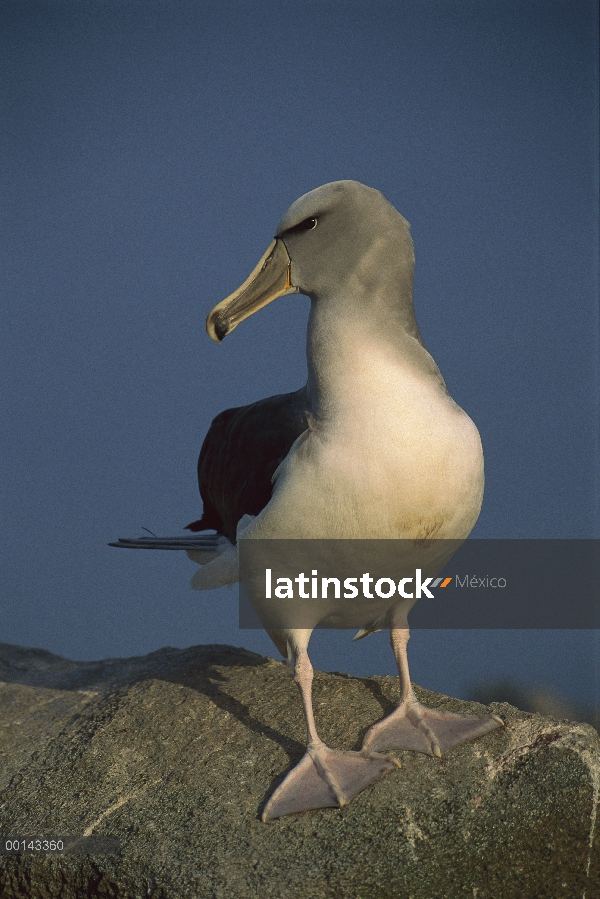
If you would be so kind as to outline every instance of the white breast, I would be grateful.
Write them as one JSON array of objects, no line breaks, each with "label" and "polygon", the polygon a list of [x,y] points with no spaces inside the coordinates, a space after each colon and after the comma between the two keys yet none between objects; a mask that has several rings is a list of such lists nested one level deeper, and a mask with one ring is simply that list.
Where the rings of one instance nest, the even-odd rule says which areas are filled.
[{"label": "white breast", "polygon": [[394,359],[382,364],[381,355],[375,358],[364,349],[344,371],[344,391],[338,392],[336,408],[322,421],[318,421],[298,439],[277,472],[273,499],[255,520],[247,536],[286,538],[335,538],[464,539],[478,518],[483,494],[483,454],[477,428],[437,381]]}]

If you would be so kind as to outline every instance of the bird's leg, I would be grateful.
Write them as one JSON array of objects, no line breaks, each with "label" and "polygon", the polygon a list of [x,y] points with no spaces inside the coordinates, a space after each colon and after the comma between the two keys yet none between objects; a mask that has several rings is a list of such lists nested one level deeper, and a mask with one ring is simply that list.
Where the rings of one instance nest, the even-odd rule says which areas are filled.
[{"label": "bird's leg", "polygon": [[297,653],[293,653],[294,677],[301,695],[307,728],[307,750],[302,759],[277,788],[266,805],[262,815],[264,821],[307,810],[329,807],[341,807],[350,802],[352,798],[387,771],[399,766],[398,761],[376,753],[333,750],[325,745],[318,735],[314,720],[311,695],[312,689],[313,669],[305,647]]},{"label": "bird's leg", "polygon": [[401,627],[392,627],[390,634],[392,646],[398,667],[401,690],[400,703],[393,712],[370,728],[364,738],[362,749],[372,751],[399,749],[417,751],[439,757],[447,750],[479,737],[503,724],[502,720],[496,716],[480,718],[433,710],[421,704],[415,696],[410,680],[407,653],[409,634],[408,624],[405,618]]}]

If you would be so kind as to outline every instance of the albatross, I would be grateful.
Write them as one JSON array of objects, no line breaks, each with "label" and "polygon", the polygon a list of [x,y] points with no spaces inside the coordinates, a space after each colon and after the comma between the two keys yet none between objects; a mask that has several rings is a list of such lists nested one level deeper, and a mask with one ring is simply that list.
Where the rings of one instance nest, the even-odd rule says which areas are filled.
[{"label": "albatross", "polygon": [[[373,539],[412,541],[416,547],[429,540],[464,541],[478,519],[484,488],[483,454],[478,430],[467,414],[450,397],[443,378],[419,332],[413,305],[414,253],[409,224],[379,191],[352,180],[327,183],[297,199],[280,220],[275,237],[244,284],[210,311],[205,328],[217,344],[248,317],[282,295],[302,293],[311,299],[307,341],[308,380],[302,389],[222,412],[213,422],[202,445],[198,463],[199,488],[203,504],[203,517],[187,526],[193,537],[122,539],[115,546],[154,549],[183,549],[200,566],[191,584],[201,590],[238,580],[238,540]],[[307,731],[306,753],[269,798],[262,814],[263,821],[315,808],[341,807],[371,783],[400,764],[384,751],[413,750],[435,756],[503,725],[499,717],[468,717],[427,708],[418,701],[411,685],[407,656],[408,614],[416,599],[396,596],[384,618],[374,622],[367,612],[356,639],[388,626],[401,684],[398,708],[368,729],[360,751],[344,751],[326,746],[316,731],[311,698],[313,671],[307,650],[313,627],[266,628],[292,670],[301,695]]]}]

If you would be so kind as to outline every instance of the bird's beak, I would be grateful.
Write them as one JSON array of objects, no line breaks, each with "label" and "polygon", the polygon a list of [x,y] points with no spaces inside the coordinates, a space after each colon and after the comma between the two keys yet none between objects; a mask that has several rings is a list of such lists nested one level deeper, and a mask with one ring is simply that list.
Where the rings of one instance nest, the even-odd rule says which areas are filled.
[{"label": "bird's beak", "polygon": [[270,245],[246,281],[233,293],[214,307],[207,317],[206,328],[210,337],[218,343],[242,321],[277,298],[285,294],[298,292],[298,288],[294,287],[291,282],[291,261],[285,245],[281,239],[277,238]]}]

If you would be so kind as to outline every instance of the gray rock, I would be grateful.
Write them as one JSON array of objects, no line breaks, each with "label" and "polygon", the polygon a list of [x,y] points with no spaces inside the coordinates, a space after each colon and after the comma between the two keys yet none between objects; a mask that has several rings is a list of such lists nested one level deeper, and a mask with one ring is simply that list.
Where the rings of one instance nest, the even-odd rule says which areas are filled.
[{"label": "gray rock", "polygon": [[487,705],[493,702],[508,702],[524,711],[533,712],[549,717],[588,723],[600,732],[600,709],[585,703],[578,703],[568,699],[554,688],[547,685],[522,685],[508,679],[500,680],[482,681],[471,688],[467,698]]},{"label": "gray rock", "polygon": [[[86,896],[176,899],[268,897],[292,899],[459,899],[600,899],[600,862],[595,828],[600,768],[599,735],[588,725],[552,720],[497,703],[487,708],[505,719],[507,726],[453,751],[440,760],[415,753],[397,752],[403,768],[381,778],[343,809],[316,811],[261,824],[259,811],[284,774],[304,753],[304,728],[299,695],[284,663],[226,646],[198,646],[183,651],[167,648],[140,658],[83,663],[69,661],[43,651],[0,645],[0,832],[6,836],[108,834],[120,838],[119,854],[12,855],[0,857],[0,895],[5,899],[21,897],[76,899]],[[314,684],[315,713],[322,738],[333,747],[358,748],[366,728],[394,706],[398,688],[396,678],[360,678],[316,672]],[[428,705],[481,715],[485,707],[416,689],[418,697]]]}]

